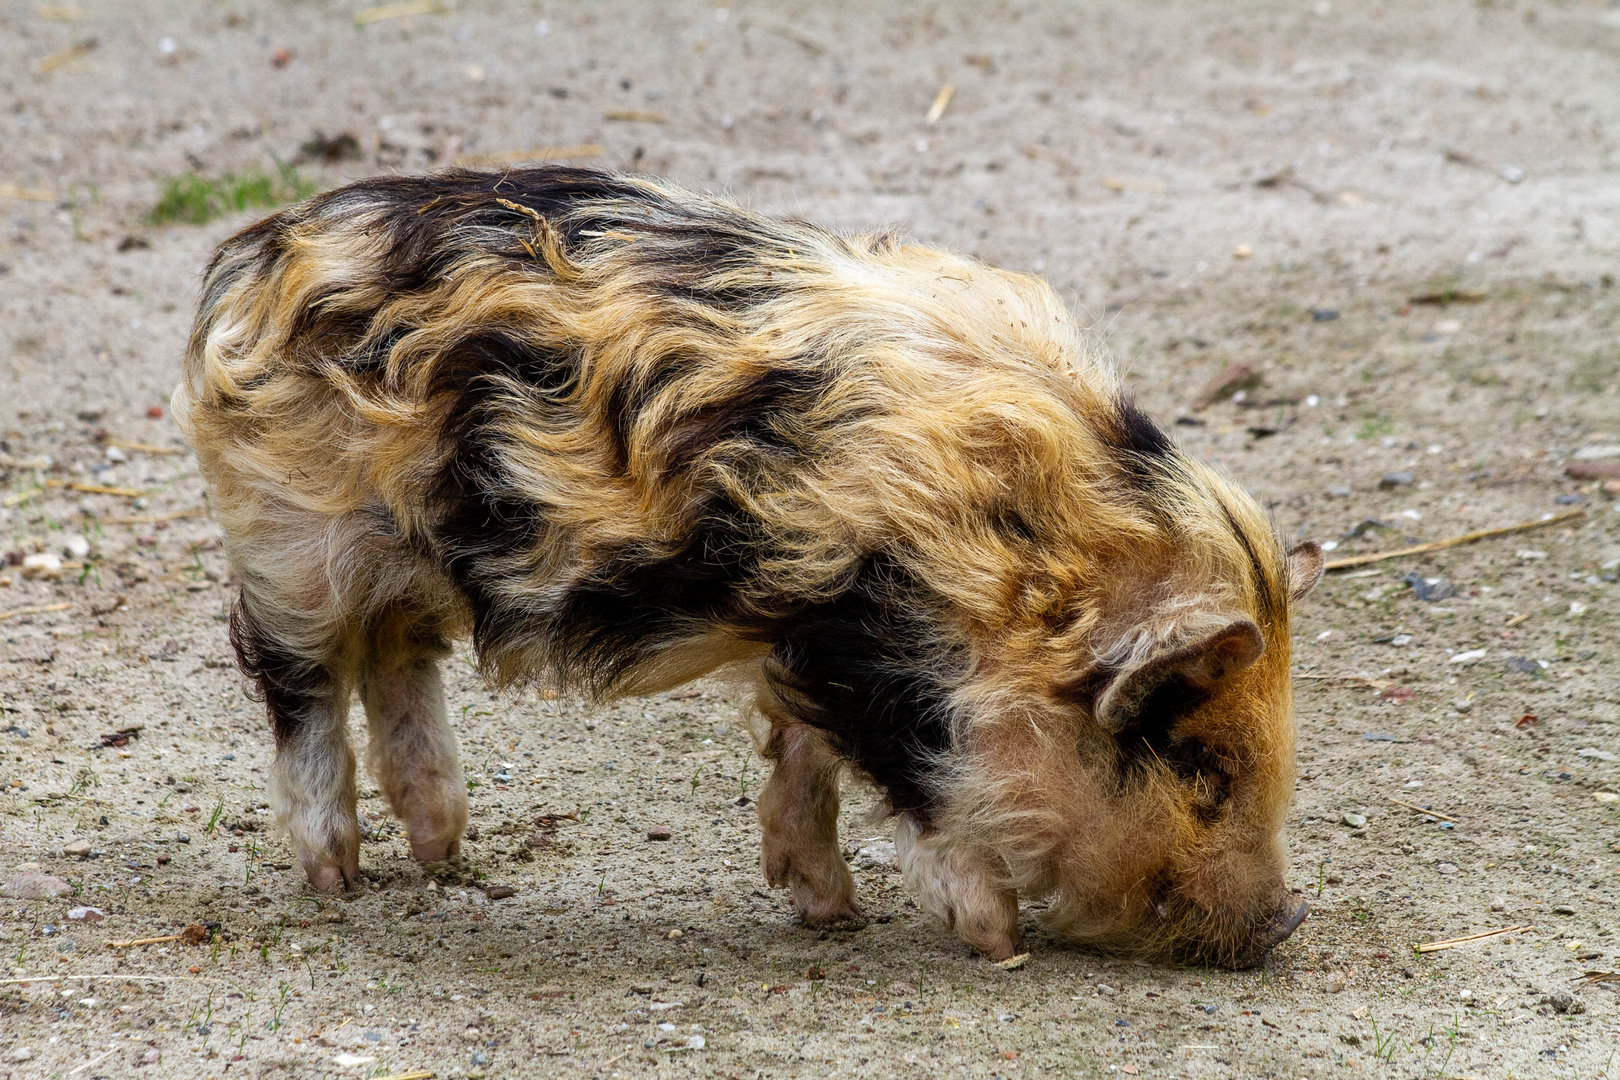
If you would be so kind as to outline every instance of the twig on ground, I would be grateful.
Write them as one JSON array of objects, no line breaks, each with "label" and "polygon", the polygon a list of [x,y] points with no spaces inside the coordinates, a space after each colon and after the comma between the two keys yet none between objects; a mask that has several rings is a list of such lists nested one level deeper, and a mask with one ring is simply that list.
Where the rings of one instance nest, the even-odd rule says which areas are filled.
[{"label": "twig on ground", "polygon": [[1620,972],[1592,970],[1585,972],[1574,980],[1584,986],[1611,982],[1620,983]]},{"label": "twig on ground", "polygon": [[168,521],[207,516],[207,511],[204,507],[184,510],[143,515],[108,516],[98,519],[101,524],[150,524]]},{"label": "twig on ground", "polygon": [[1391,685],[1390,681],[1371,678],[1367,676],[1302,673],[1295,676],[1296,678],[1349,683],[1360,685],[1377,690],[1382,690]]},{"label": "twig on ground", "polygon": [[106,445],[125,450],[129,450],[150,455],[183,455],[188,451],[182,447],[162,446],[129,441],[118,439],[108,439]]},{"label": "twig on ground", "polygon": [[1327,561],[1325,569],[1332,571],[1405,556],[1425,553],[1461,545],[1484,539],[1541,528],[1567,521],[1585,513],[1585,508],[1577,508],[1536,520],[1503,527],[1483,530],[1392,551],[1340,558]]},{"label": "twig on ground", "polygon": [[45,487],[69,490],[86,493],[103,494],[134,498],[143,496],[149,493],[143,490],[123,487],[115,487],[97,484],[81,482],[71,482],[52,479],[48,479]]},{"label": "twig on ground", "polygon": [[1403,807],[1443,820],[1458,824],[1462,824],[1459,820],[1448,815],[1438,812],[1392,797],[1388,797],[1390,802]]},{"label": "twig on ground", "polygon": [[929,108],[926,115],[926,124],[935,125],[943,116],[955,92],[954,83],[946,83],[941,87]]},{"label": "twig on ground", "polygon": [[442,0],[404,0],[404,2],[391,3],[361,10],[354,15],[355,26],[364,26],[396,18],[416,15],[445,13],[449,10],[448,5]]},{"label": "twig on ground", "polygon": [[1521,924],[1454,939],[1426,943],[1415,946],[1415,951],[1420,954],[1444,950],[1475,941],[1500,935],[1527,931],[1534,928],[1534,924]]},{"label": "twig on ground", "polygon": [[55,195],[48,191],[21,187],[9,184],[0,184],[0,198],[9,198],[30,201],[55,202]]},{"label": "twig on ground", "polygon": [[116,949],[180,941],[194,945],[200,944],[208,938],[208,929],[200,924],[192,924],[180,933],[176,934],[119,941],[107,941],[106,947]]},{"label": "twig on ground", "polygon": [[67,610],[72,607],[71,603],[63,603],[31,606],[14,609],[0,613],[0,621],[14,617]]}]

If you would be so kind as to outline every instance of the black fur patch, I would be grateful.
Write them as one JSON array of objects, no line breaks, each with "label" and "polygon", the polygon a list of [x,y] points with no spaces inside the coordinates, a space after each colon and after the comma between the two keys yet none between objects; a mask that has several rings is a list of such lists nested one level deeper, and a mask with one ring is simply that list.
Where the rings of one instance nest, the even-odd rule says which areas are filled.
[{"label": "black fur patch", "polygon": [[774,598],[769,615],[757,611],[743,598],[742,587],[757,576],[761,542],[753,533],[760,527],[721,494],[711,494],[697,508],[692,525],[675,548],[660,549],[652,544],[629,546],[601,561],[601,570],[570,588],[556,609],[544,613],[544,632],[563,668],[563,678],[603,695],[632,670],[654,659],[659,648],[719,626],[758,640],[771,640],[776,624],[792,616],[792,597]]},{"label": "black fur patch", "polygon": [[1249,536],[1243,529],[1228,506],[1222,501],[1221,510],[1228,525],[1249,559],[1259,614],[1265,622],[1273,620],[1284,610],[1284,602],[1278,595],[1272,579],[1267,573]]},{"label": "black fur patch", "polygon": [[1166,433],[1160,428],[1128,398],[1122,397],[1116,401],[1114,414],[1106,420],[1102,438],[1115,453],[1128,476],[1141,488],[1150,487],[1157,472],[1175,453],[1175,446]]},{"label": "black fur patch", "polygon": [[[578,357],[566,352],[540,350],[495,331],[464,340],[438,367],[430,398],[450,397],[452,403],[439,434],[444,456],[428,499],[437,512],[433,532],[438,561],[472,608],[475,648],[485,653],[503,639],[520,635],[530,615],[496,599],[496,585],[514,569],[504,564],[536,548],[544,528],[544,508],[518,495],[499,457],[499,437],[489,429],[513,406],[529,406],[531,421],[543,417],[549,395],[561,393],[577,377]],[[532,399],[512,399],[514,385],[532,391]]]},{"label": "black fur patch", "polygon": [[[604,695],[631,670],[653,659],[661,646],[717,626],[763,641],[804,602],[774,595],[767,605],[752,600],[770,588],[759,580],[759,563],[771,553],[758,525],[706,476],[691,477],[697,487],[684,531],[677,540],[631,542],[618,551],[594,556],[592,576],[574,584],[558,602],[543,608],[497,597],[498,588],[538,544],[547,526],[545,507],[533,504],[505,472],[492,423],[520,408],[529,422],[544,423],[551,399],[578,373],[577,357],[543,354],[500,335],[485,334],[457,349],[454,364],[441,369],[438,385],[454,401],[440,435],[446,455],[431,497],[438,510],[434,533],[442,564],[474,610],[474,641],[481,654],[525,638],[544,637],[562,679]],[[824,389],[819,375],[808,365],[802,370],[771,370],[739,386],[731,396],[674,418],[664,429],[648,435],[661,482],[676,482],[700,460],[724,460],[735,478],[764,480],[773,466],[794,452],[793,418],[814,407]],[[679,377],[682,365],[673,361],[658,380],[611,393],[610,439],[618,468],[625,468],[635,414],[666,380]],[[535,390],[533,402],[515,396],[514,385]]]},{"label": "black fur patch", "polygon": [[1167,766],[1183,782],[1194,784],[1199,795],[1194,809],[1207,820],[1217,817],[1230,797],[1232,777],[1224,762],[1202,742],[1188,738],[1175,739],[1174,733],[1177,721],[1207,698],[1207,693],[1173,678],[1155,689],[1142,704],[1136,723],[1118,734],[1120,790],[1124,791],[1147,769],[1156,764]]},{"label": "black fur patch", "polygon": [[278,747],[290,741],[301,728],[310,710],[332,691],[330,677],[320,666],[282,647],[264,632],[254,616],[246,595],[240,595],[233,608],[229,625],[229,638],[240,668],[258,687],[258,696],[266,705],[269,719]]},{"label": "black fur patch", "polygon": [[794,717],[826,733],[837,752],[863,772],[883,791],[894,811],[915,813],[926,819],[933,802],[931,762],[952,746],[946,687],[962,678],[966,662],[963,648],[936,640],[940,621],[927,597],[885,560],[875,559],[862,571],[854,585],[836,600],[809,608],[791,621],[765,668],[772,690]]}]

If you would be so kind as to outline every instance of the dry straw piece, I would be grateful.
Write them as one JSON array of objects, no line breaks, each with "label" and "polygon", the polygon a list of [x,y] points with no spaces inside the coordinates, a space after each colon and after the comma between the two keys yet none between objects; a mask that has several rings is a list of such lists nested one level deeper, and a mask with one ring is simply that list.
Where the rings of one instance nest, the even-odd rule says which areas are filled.
[{"label": "dry straw piece", "polygon": [[98,519],[101,524],[120,524],[125,525],[148,524],[207,516],[207,510],[202,508],[191,509],[152,514],[139,515],[109,516]]},{"label": "dry straw piece", "polygon": [[0,198],[8,198],[32,201],[55,202],[55,195],[48,191],[23,187],[7,184],[0,184]]},{"label": "dry straw piece", "polygon": [[954,84],[946,83],[941,87],[933,101],[926,115],[926,123],[933,126],[942,118],[955,92]]},{"label": "dry straw piece", "polygon": [[108,486],[98,484],[79,482],[69,482],[50,479],[45,482],[47,487],[69,490],[85,493],[102,494],[133,498],[144,496],[149,493],[141,489]]},{"label": "dry straw piece", "polygon": [[54,604],[40,605],[18,608],[0,613],[0,621],[16,617],[67,610],[71,608],[71,603],[64,602]]},{"label": "dry straw piece", "polygon": [[1325,569],[1330,571],[1348,568],[1405,556],[1425,553],[1470,543],[1479,540],[1536,529],[1564,522],[1585,513],[1584,507],[1558,513],[1537,520],[1475,532],[1392,551],[1334,559],[1326,562]]},{"label": "dry straw piece", "polygon": [[121,440],[117,439],[109,439],[106,444],[109,446],[150,455],[184,455],[187,451],[184,447],[161,446]]},{"label": "dry straw piece", "polygon": [[49,54],[37,62],[37,70],[41,73],[47,73],[84,56],[98,47],[99,42],[92,38],[75,44],[65,49]]},{"label": "dry straw piece", "polygon": [[1459,938],[1420,944],[1414,948],[1418,954],[1440,951],[1476,941],[1501,935],[1528,931],[1534,928],[1534,924],[1521,924],[1484,932]]},{"label": "dry straw piece", "polygon": [[1445,814],[1418,806],[1390,796],[1389,801],[1397,805],[1443,820],[1458,824],[1462,823],[1457,819]]},{"label": "dry straw piece", "polygon": [[1142,180],[1123,178],[1104,178],[1099,182],[1102,187],[1111,190],[1127,192],[1163,193],[1167,188],[1166,184],[1160,181]]},{"label": "dry straw piece", "polygon": [[366,9],[357,12],[354,18],[356,26],[360,27],[397,18],[418,15],[447,13],[450,9],[448,4],[441,0],[404,0],[404,2],[392,3]]},{"label": "dry straw piece", "polygon": [[642,110],[628,109],[610,110],[604,113],[604,119],[608,121],[664,124],[668,122],[668,118],[660,113]]}]

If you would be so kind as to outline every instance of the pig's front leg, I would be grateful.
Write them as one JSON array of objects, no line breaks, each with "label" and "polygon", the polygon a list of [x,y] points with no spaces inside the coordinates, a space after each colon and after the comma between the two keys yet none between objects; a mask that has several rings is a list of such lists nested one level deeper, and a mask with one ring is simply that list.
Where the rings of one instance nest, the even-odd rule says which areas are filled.
[{"label": "pig's front leg", "polygon": [[773,727],[764,745],[764,755],[774,763],[774,771],[759,795],[758,809],[762,830],[762,869],[770,886],[790,888],[796,911],[807,926],[857,928],[867,922],[855,901],[853,878],[841,855],[837,833],[839,761],[828,749],[819,733],[804,724],[791,723]]},{"label": "pig's front leg", "polygon": [[967,944],[993,960],[1004,960],[1019,953],[1018,892],[997,886],[988,867],[966,850],[948,845],[941,834],[929,832],[910,815],[899,816],[894,837],[901,875],[921,907],[942,921],[948,930],[954,930]]}]

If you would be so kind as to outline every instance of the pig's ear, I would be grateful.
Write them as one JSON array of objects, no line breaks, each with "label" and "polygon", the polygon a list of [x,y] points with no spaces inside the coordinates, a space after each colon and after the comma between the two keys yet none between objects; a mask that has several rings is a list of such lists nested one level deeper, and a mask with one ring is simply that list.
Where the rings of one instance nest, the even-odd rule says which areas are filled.
[{"label": "pig's ear", "polygon": [[1286,553],[1286,576],[1291,600],[1299,600],[1311,591],[1321,580],[1325,566],[1325,558],[1321,546],[1313,541],[1305,541]]},{"label": "pig's ear", "polygon": [[1246,618],[1238,618],[1192,639],[1170,644],[1119,672],[1095,701],[1094,717],[1101,726],[1116,733],[1137,725],[1151,708],[1170,708],[1205,695],[1224,679],[1252,665],[1264,651],[1264,642],[1257,624]]}]

